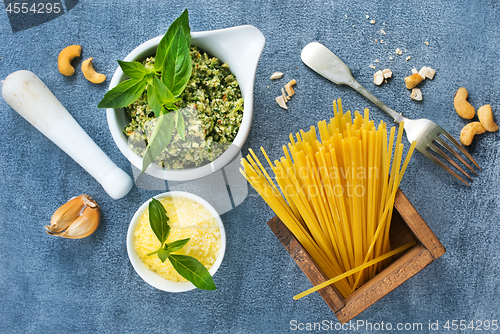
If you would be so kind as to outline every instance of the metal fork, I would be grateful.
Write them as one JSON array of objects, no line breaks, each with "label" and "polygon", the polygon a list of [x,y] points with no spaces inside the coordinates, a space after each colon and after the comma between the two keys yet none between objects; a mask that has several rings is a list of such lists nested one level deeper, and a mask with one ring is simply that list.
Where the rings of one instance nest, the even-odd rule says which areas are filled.
[{"label": "metal fork", "polygon": [[430,153],[430,150],[449,163],[458,170],[472,180],[472,179],[461,167],[443,151],[447,151],[474,173],[477,175],[475,171],[440,135],[444,137],[469,159],[479,169],[481,169],[478,164],[470,155],[459,142],[456,141],[450,134],[437,124],[427,119],[410,120],[387,106],[356,81],[352,75],[348,66],[325,46],[317,42],[312,42],[304,47],[301,54],[302,61],[313,70],[324,77],[339,85],[347,85],[359,92],[391,116],[397,124],[404,120],[404,127],[407,137],[410,142],[417,140],[416,149],[429,159],[467,185],[470,185],[465,180],[434,155]]}]

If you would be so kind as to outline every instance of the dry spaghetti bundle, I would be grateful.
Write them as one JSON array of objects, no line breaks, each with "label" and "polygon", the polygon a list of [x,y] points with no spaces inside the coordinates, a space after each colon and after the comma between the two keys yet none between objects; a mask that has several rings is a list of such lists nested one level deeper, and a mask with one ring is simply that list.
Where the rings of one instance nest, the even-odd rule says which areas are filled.
[{"label": "dry spaghetti bundle", "polygon": [[323,121],[318,123],[319,139],[315,127],[306,132],[302,130],[293,137],[290,133],[290,141],[287,146],[283,146],[284,156],[272,163],[262,147],[263,154],[274,174],[272,178],[252,150],[242,162],[244,169],[240,171],[312,257],[321,269],[343,295],[347,296],[378,272],[386,262],[391,249],[389,234],[395,195],[416,143],[412,144],[403,162],[403,146],[401,142],[404,123],[400,123],[397,137],[394,126],[388,131],[384,122],[375,126],[374,122],[369,120],[369,111],[365,109],[364,118],[357,110],[352,117],[350,110],[344,114],[340,98],[337,105],[334,101],[334,116],[329,122]]}]

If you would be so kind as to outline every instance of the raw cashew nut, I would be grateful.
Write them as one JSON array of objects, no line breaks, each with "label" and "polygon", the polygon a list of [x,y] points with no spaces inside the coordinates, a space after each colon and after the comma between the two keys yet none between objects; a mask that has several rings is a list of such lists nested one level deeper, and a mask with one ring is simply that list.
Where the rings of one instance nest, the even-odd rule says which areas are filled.
[{"label": "raw cashew nut", "polygon": [[58,69],[60,73],[66,76],[70,76],[74,74],[75,70],[71,64],[72,60],[77,57],[80,57],[81,53],[81,46],[77,45],[70,45],[61,51],[58,57]]},{"label": "raw cashew nut", "polygon": [[93,83],[98,84],[103,82],[106,80],[106,76],[104,74],[98,73],[95,70],[92,62],[93,58],[91,57],[84,61],[81,66],[81,69],[86,79]]},{"label": "raw cashew nut", "polygon": [[460,117],[467,119],[471,119],[474,117],[475,113],[475,108],[467,101],[468,93],[467,89],[463,87],[460,87],[455,94],[454,101],[454,106],[456,111]]},{"label": "raw cashew nut", "polygon": [[480,122],[487,131],[492,132],[496,131],[498,130],[498,126],[494,121],[492,112],[491,105],[487,104],[479,108],[477,112],[478,116]]},{"label": "raw cashew nut", "polygon": [[484,127],[482,126],[480,122],[472,122],[466,125],[465,125],[460,134],[460,139],[461,143],[465,146],[467,146],[471,144],[473,139],[476,134],[481,134],[485,132],[486,131]]}]

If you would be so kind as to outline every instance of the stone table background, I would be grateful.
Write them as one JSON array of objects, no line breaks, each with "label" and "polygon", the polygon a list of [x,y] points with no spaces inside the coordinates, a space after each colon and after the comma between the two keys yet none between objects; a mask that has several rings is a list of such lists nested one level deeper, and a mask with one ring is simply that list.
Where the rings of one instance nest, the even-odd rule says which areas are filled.
[{"label": "stone table background", "polygon": [[[133,171],[127,159],[120,153],[109,132],[104,110],[96,109],[117,66],[116,59],[121,59],[141,42],[164,33],[172,20],[188,7],[193,32],[248,24],[256,26],[265,35],[266,44],[256,73],[253,127],[242,152],[264,146],[271,157],[277,158],[289,134],[332,116],[331,100],[342,96],[344,107],[352,110],[370,107],[373,120],[391,122],[383,112],[349,88],[336,86],[310,71],[300,60],[300,50],[309,42],[318,41],[329,47],[351,67],[357,80],[393,108],[412,118],[430,118],[456,136],[467,121],[456,116],[452,101],[456,88],[467,86],[473,106],[491,103],[496,119],[500,121],[500,30],[500,3],[496,1],[367,1],[303,0],[115,1],[80,0],[66,2],[66,13],[46,23],[13,33],[5,10],[0,12],[0,79],[19,69],[31,70],[39,76],[105,153],[131,176]],[[112,200],[92,177],[1,100],[0,105],[0,169],[1,173],[0,230],[0,333],[293,333],[292,321],[304,324],[326,320],[336,322],[336,318],[317,293],[295,302],[291,296],[312,286],[265,224],[274,214],[249,186],[246,200],[222,215],[228,239],[225,259],[215,277],[217,292],[193,291],[181,294],[161,292],[144,283],[134,271],[127,257],[125,237],[130,219],[140,204],[161,191],[135,187],[124,199]],[[355,319],[375,323],[422,323],[426,333],[429,321],[464,320],[500,320],[499,133],[488,133],[478,137],[468,149],[483,169],[469,189],[416,153],[400,187],[447,249],[447,253]],[[68,199],[83,192],[93,196],[103,209],[100,228],[90,237],[77,241],[47,236],[43,229],[54,210]],[[82,44],[84,57],[94,56],[96,68],[109,76],[103,85],[89,84],[80,72],[68,79],[57,72],[58,51],[70,44]],[[434,80],[422,84],[423,102],[411,101],[403,81],[413,67],[430,66],[438,70]],[[273,102],[283,84],[294,77],[298,82],[287,112]],[[394,77],[380,87],[373,86],[371,64],[393,70]],[[276,70],[286,73],[281,81],[271,82],[268,77]],[[396,48],[403,49],[403,56],[393,55]]]}]

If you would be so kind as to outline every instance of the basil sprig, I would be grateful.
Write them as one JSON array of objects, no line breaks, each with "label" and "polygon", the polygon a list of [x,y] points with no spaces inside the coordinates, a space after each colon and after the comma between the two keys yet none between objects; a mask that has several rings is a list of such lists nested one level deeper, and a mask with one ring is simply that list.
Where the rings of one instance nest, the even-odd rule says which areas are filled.
[{"label": "basil sprig", "polygon": [[161,244],[159,249],[148,254],[148,256],[157,254],[162,262],[169,260],[175,270],[183,277],[195,285],[197,288],[205,290],[216,290],[215,284],[211,275],[204,265],[194,258],[186,255],[171,254],[180,250],[189,242],[190,238],[178,240],[166,244],[166,242],[170,234],[169,218],[163,205],[157,200],[153,198],[149,204],[149,219],[151,228]]},{"label": "basil sprig", "polygon": [[191,40],[188,13],[187,8],[170,26],[159,43],[156,53],[154,67],[149,69],[137,61],[129,62],[117,60],[123,72],[131,79],[122,82],[106,93],[97,108],[123,108],[138,100],[146,89],[147,93],[147,101],[158,120],[150,138],[143,158],[142,172],[144,172],[148,167],[167,146],[170,142],[174,126],[182,139],[185,140],[185,120],[176,104],[179,100],[191,76],[192,70],[192,63],[190,53]]}]

